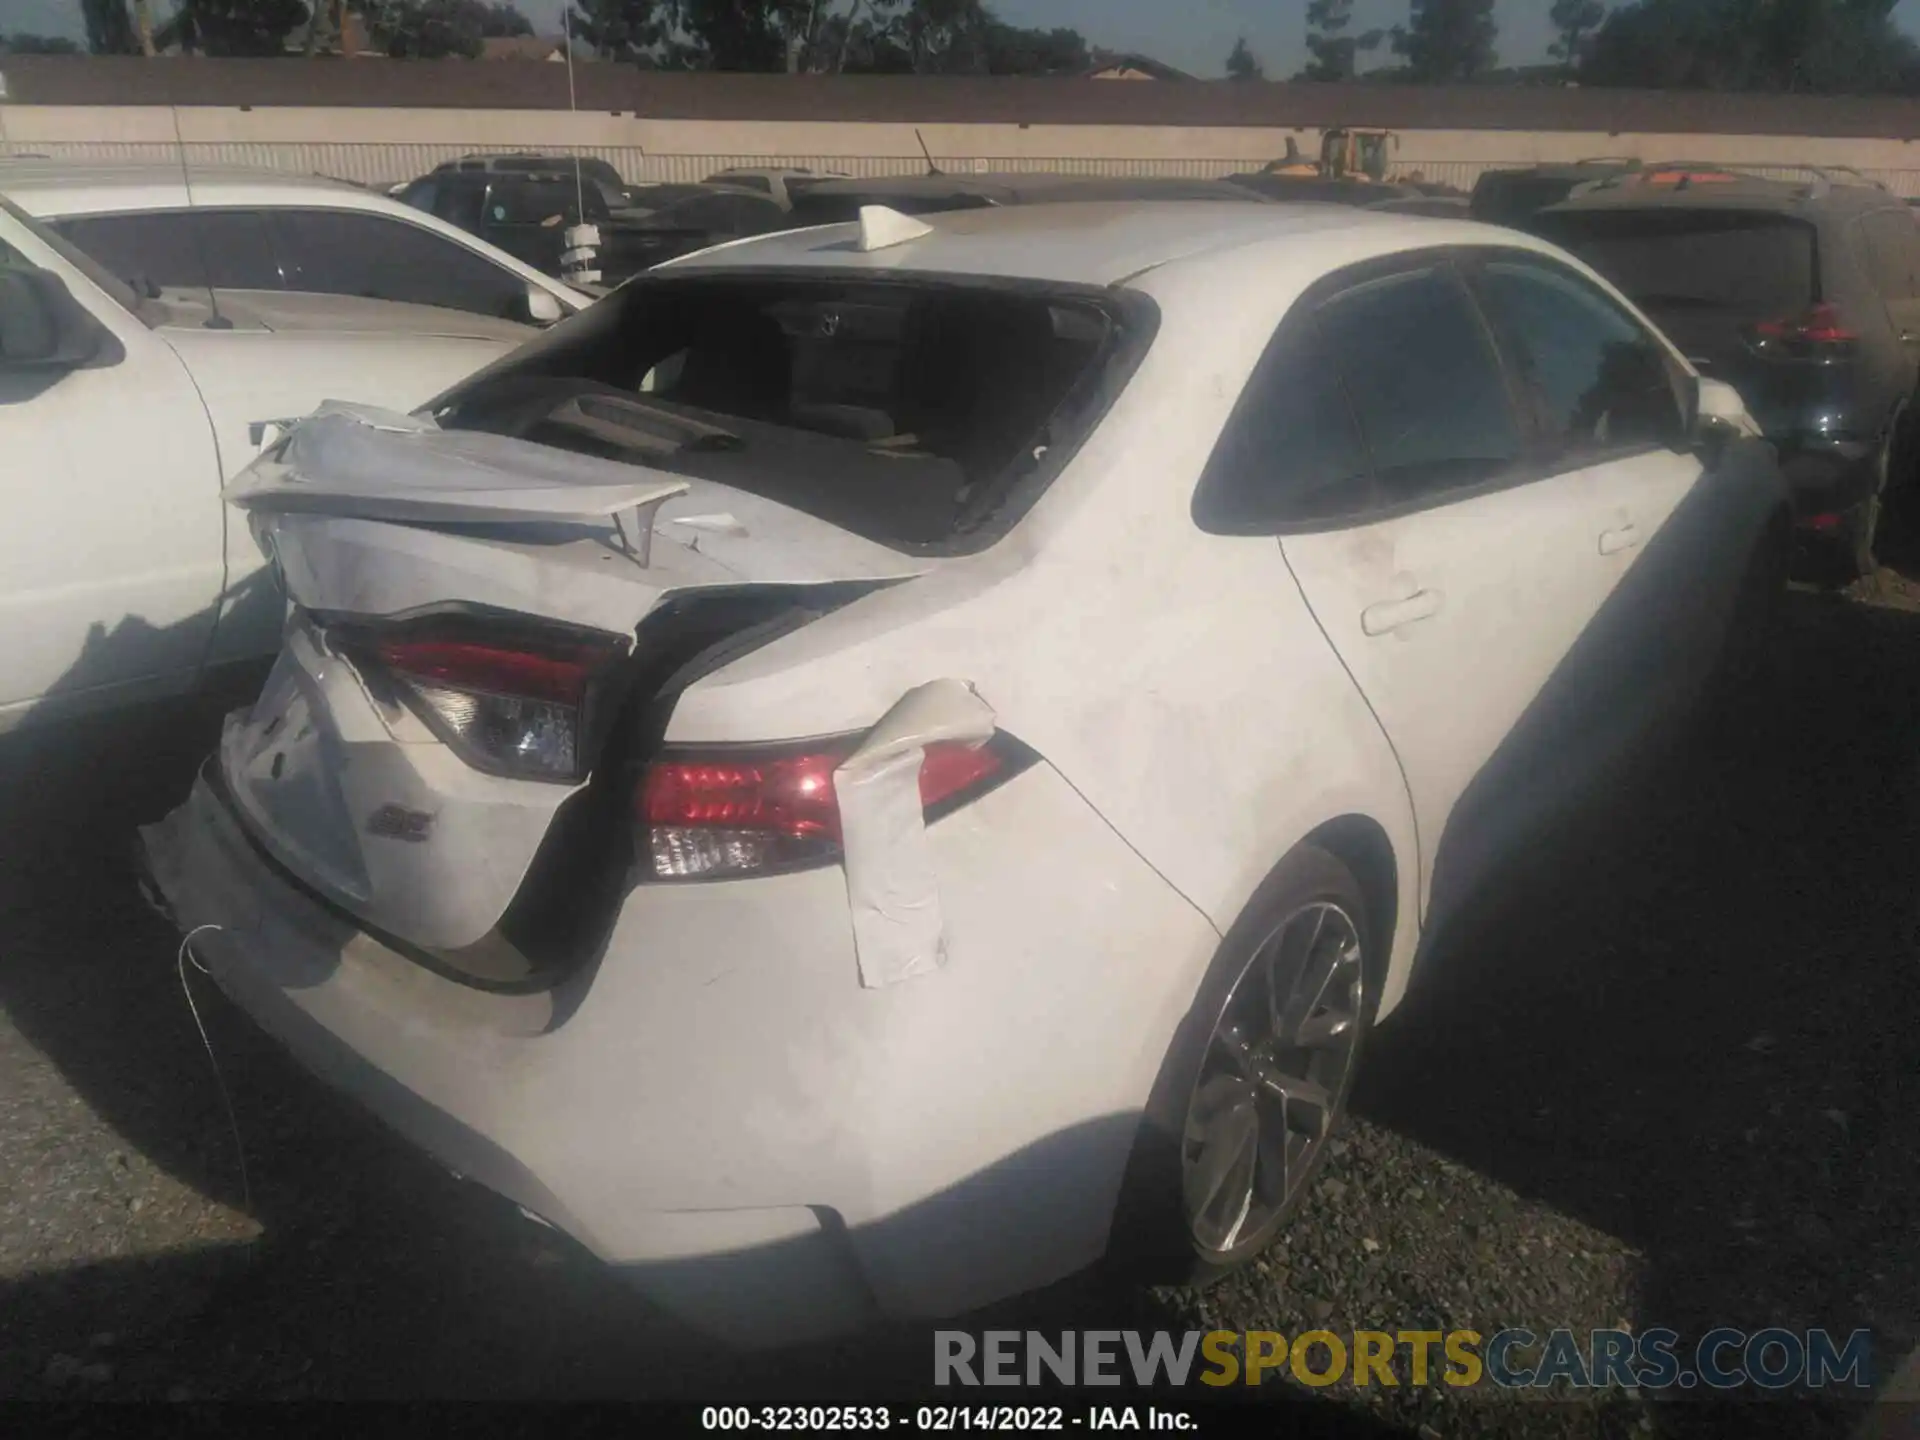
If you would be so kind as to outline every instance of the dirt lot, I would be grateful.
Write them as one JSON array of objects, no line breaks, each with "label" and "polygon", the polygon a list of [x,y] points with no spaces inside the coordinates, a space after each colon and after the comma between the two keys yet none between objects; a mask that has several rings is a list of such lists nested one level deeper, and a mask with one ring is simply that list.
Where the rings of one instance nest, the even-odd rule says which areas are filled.
[{"label": "dirt lot", "polygon": [[[1207,1293],[1116,1294],[1089,1281],[1014,1308],[1019,1323],[1242,1328],[1669,1325],[1690,1336],[1714,1325],[1872,1327],[1889,1366],[1920,1340],[1920,988],[1914,929],[1920,806],[1920,606],[1913,588],[1889,576],[1868,601],[1795,594],[1771,671],[1745,712],[1566,830],[1436,954],[1417,1000],[1378,1035],[1353,1120],[1294,1234],[1253,1272]],[[78,730],[0,749],[0,1376],[0,1396],[138,1398],[713,1398],[917,1387],[930,1372],[924,1334],[752,1363],[715,1355],[559,1240],[449,1177],[300,1074],[202,983],[196,992],[236,1106],[247,1165],[245,1188],[221,1099],[180,988],[173,937],[137,900],[128,866],[132,827],[171,805],[213,736],[205,708],[132,725]],[[1820,1399],[1742,1406],[1627,1396],[1559,1404],[1335,1387],[1310,1402],[1375,1434],[1844,1434],[1859,1407]]]}]

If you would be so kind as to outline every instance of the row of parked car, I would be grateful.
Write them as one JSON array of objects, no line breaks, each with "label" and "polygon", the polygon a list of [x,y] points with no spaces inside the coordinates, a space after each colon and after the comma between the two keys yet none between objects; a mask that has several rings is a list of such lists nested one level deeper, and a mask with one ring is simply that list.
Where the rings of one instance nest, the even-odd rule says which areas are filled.
[{"label": "row of parked car", "polygon": [[1531,230],[1575,251],[1619,284],[1686,346],[1692,363],[1739,388],[1782,450],[1802,499],[1802,527],[1858,575],[1873,570],[1887,487],[1914,468],[1908,408],[1920,335],[1920,240],[1910,206],[1844,167],[1809,168],[1794,176],[1697,163],[1655,164],[1612,158],[1484,173],[1469,197],[1442,185],[1252,171],[1211,180],[1029,174],[900,176],[862,179],[786,168],[722,171],[699,185],[630,186],[607,162],[509,154],[452,161],[400,190],[401,197],[551,273],[558,271],[562,230],[583,215],[602,232],[602,276],[611,284],[681,254],[758,233],[850,221],[868,204],[912,215],[1012,204],[1132,200],[1267,201],[1349,205],[1393,213],[1468,218]]},{"label": "row of parked car", "polygon": [[[766,1340],[967,1311],[1103,1260],[1158,1281],[1216,1276],[1264,1250],[1307,1194],[1376,1023],[1399,1003],[1426,948],[1557,810],[1604,785],[1618,760],[1738,687],[1783,582],[1793,529],[1859,510],[1836,476],[1885,475],[1913,369],[1885,415],[1864,409],[1872,347],[1897,338],[1895,200],[1835,176],[1790,185],[1697,165],[1650,170],[1535,212],[1525,233],[1341,203],[1277,205],[1243,184],[1038,176],[784,178],[781,228],[672,259],[596,302],[439,215],[360,188],[279,177],[125,172],[0,162],[0,438],[11,514],[0,534],[0,721],[41,721],[185,685],[216,661],[276,657],[256,704],[232,715],[186,803],[144,833],[145,886],[225,992],[303,1060],[450,1167],[570,1234],[698,1324]],[[1817,419],[1717,355],[1714,324],[1759,297],[1732,340],[1791,399],[1810,374],[1828,389]]]}]

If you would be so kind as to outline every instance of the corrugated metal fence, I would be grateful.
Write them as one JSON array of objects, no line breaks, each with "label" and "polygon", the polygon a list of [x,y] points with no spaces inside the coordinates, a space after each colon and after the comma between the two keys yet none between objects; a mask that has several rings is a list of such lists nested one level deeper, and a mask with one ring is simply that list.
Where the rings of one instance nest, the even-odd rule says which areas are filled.
[{"label": "corrugated metal fence", "polygon": [[[468,146],[417,143],[241,142],[190,142],[182,147],[155,142],[67,141],[33,144],[0,142],[0,154],[175,163],[183,148],[188,165],[246,165],[325,175],[366,185],[384,185],[418,176],[444,161],[471,152]],[[583,155],[606,160],[632,182],[698,181],[731,166],[797,166],[864,176],[922,172],[927,162],[921,155],[863,156],[699,154],[651,154],[637,147],[545,147],[542,153]],[[1249,161],[1224,158],[941,157],[937,161],[947,173],[1014,171],[1185,177],[1213,177],[1253,167]],[[1396,157],[1395,174],[1469,189],[1483,170],[1527,164],[1522,160],[1423,160],[1416,151]],[[1920,196],[1920,170],[1876,169],[1861,172],[1902,196]],[[1796,172],[1780,171],[1782,179]]]}]

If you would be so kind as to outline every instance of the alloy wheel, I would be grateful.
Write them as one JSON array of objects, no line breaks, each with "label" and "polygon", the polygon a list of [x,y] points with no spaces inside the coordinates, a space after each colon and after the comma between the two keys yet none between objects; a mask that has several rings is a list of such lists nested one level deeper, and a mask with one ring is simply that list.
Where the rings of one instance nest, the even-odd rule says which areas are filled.
[{"label": "alloy wheel", "polygon": [[1183,1200],[1192,1237],[1202,1251],[1222,1256],[1264,1234],[1292,1200],[1331,1130],[1357,1055],[1365,985],[1358,926],[1339,904],[1321,900],[1292,912],[1267,935],[1234,983],[1217,1018],[1188,1105],[1182,1144]]}]

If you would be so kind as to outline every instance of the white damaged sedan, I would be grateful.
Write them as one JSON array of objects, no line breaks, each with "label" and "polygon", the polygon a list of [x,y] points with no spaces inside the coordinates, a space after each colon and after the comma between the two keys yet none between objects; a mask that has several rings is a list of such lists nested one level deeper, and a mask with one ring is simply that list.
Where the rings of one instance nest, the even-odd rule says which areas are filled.
[{"label": "white damaged sedan", "polygon": [[1542,822],[1648,735],[1683,722],[1785,573],[1786,492],[1734,393],[1705,380],[1617,293],[1563,253],[1508,230],[1327,207],[1081,204],[909,218],[893,213],[709,249],[640,279],[409,417],[334,405],[297,427],[230,489],[295,602],[276,671],[252,710],[234,714],[186,804],[142,834],[152,884],[220,987],[299,1057],[443,1162],[566,1232],[695,1322],[741,1339],[800,1338],[894,1317],[951,1316],[1112,1257],[1156,1274],[1213,1273],[1256,1255],[1284,1226],[1340,1112],[1371,1026],[1401,1000],[1424,943]]}]

